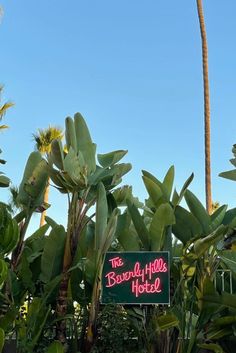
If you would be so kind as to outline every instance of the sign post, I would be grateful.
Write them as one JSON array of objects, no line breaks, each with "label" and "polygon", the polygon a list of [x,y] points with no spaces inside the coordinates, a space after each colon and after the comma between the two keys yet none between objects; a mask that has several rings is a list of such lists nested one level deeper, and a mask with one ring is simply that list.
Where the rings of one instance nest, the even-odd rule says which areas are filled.
[{"label": "sign post", "polygon": [[170,304],[170,283],[169,260],[169,253],[164,251],[162,252],[107,252],[105,257],[102,275],[102,303],[133,304]]}]

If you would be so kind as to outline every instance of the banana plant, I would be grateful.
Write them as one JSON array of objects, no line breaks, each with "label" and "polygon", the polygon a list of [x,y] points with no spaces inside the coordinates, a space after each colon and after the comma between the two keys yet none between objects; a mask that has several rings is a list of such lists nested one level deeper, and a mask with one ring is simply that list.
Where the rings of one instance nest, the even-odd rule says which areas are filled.
[{"label": "banana plant", "polygon": [[[216,270],[221,266],[219,254],[219,249],[223,247],[225,238],[232,230],[236,223],[236,215],[234,210],[227,211],[227,206],[224,205],[219,208],[210,216],[201,203],[193,193],[187,190],[184,195],[189,211],[180,206],[176,206],[175,213],[175,217],[176,221],[172,230],[177,239],[181,241],[183,245],[182,255],[178,263],[176,263],[175,268],[177,275],[175,282],[175,291],[172,301],[172,312],[175,315],[179,332],[179,338],[176,350],[182,352],[193,353],[198,352],[199,347],[218,351],[222,351],[218,339],[229,335],[229,327],[232,322],[229,316],[226,320],[227,328],[219,334],[219,325],[217,320],[224,314],[227,318],[226,310],[230,316],[230,305],[225,298],[227,298],[235,304],[234,296],[226,293],[220,293],[215,287]],[[211,339],[214,343],[208,343]],[[165,320],[168,321],[168,314]],[[220,326],[223,327],[224,321]]]},{"label": "banana plant", "polygon": [[8,276],[8,266],[5,260],[10,253],[15,249],[18,243],[19,237],[19,230],[17,222],[12,217],[10,213],[6,204],[0,202],[0,287],[2,287]]},{"label": "banana plant", "polygon": [[149,172],[143,170],[143,176],[142,176],[144,184],[148,193],[148,198],[143,208],[143,215],[141,215],[137,206],[132,200],[127,200],[128,211],[131,217],[135,229],[141,242],[141,248],[148,251],[156,251],[165,250],[170,251],[171,257],[172,259],[172,229],[176,222],[175,212],[179,204],[183,198],[189,185],[193,178],[193,174],[187,179],[179,193],[177,193],[176,189],[173,190],[174,177],[175,171],[174,166],[171,166],[167,172],[162,182]]},{"label": "banana plant", "polygon": [[[66,150],[60,140],[53,140],[51,147],[51,151],[48,155],[47,160],[47,168],[49,175],[55,186],[60,192],[67,195],[68,203],[68,218],[62,270],[63,276],[60,286],[57,302],[57,315],[60,319],[57,329],[57,338],[63,345],[66,341],[66,320],[63,319],[67,312],[68,300],[68,286],[71,274],[70,268],[75,265],[76,252],[88,224],[93,218],[95,213],[104,214],[105,201],[102,202],[103,206],[100,208],[101,200],[94,213],[93,208],[98,198],[106,198],[106,194],[111,194],[112,190],[122,181],[122,177],[131,169],[131,165],[127,163],[118,163],[128,151],[119,150],[104,154],[98,154],[96,159],[96,146],[92,141],[89,131],[84,119],[80,113],[76,113],[74,119],[67,117],[65,121],[65,128]],[[96,265],[100,266],[102,260],[99,252],[105,245],[102,241],[104,235],[99,229],[99,225],[96,225],[96,241],[98,242],[95,248],[97,252],[96,261]],[[93,299],[95,303],[97,296],[97,289],[94,289]],[[117,217],[113,214],[110,218],[114,221]],[[95,284],[98,273],[94,278]],[[91,312],[95,309],[91,305]],[[110,233],[105,235],[109,238]],[[102,215],[103,223],[105,218]],[[95,317],[92,313],[90,317]]]},{"label": "banana plant", "polygon": [[[147,171],[143,171],[143,181],[148,193],[148,198],[144,205],[140,204],[133,198],[126,197],[127,209],[123,214],[119,216],[118,221],[116,235],[120,245],[124,250],[135,251],[141,250],[150,251],[169,251],[172,265],[173,266],[173,256],[179,248],[179,243],[173,250],[173,240],[172,229],[176,222],[176,217],[175,215],[176,209],[183,198],[187,189],[193,178],[193,174],[187,179],[179,193],[173,188],[175,171],[173,166],[171,166],[164,177],[163,182]],[[162,309],[154,307],[152,308],[147,308],[147,313],[144,318],[145,323],[145,332],[152,332],[150,340],[146,340],[150,352],[154,349],[159,349],[164,352],[167,352],[170,346],[170,342],[167,337],[169,333],[153,334],[154,330],[157,333],[159,329],[155,326],[157,322],[156,318],[162,314]],[[163,342],[167,342],[164,348]],[[170,313],[171,319],[174,315]]]},{"label": "banana plant", "polygon": [[21,206],[22,210],[15,216],[15,220],[18,222],[20,230],[20,236],[19,241],[15,249],[12,254],[11,264],[12,270],[16,269],[17,266],[24,248],[24,240],[27,229],[33,213],[39,211],[40,213],[43,203],[43,197],[47,182],[48,175],[46,167],[46,163],[39,152],[32,152],[29,157],[27,161],[22,180],[19,187],[19,191],[17,195],[17,203]]},{"label": "banana plant", "polygon": [[[213,305],[213,310],[206,310],[208,304],[206,304],[207,296],[212,287],[212,294],[216,299],[219,294],[214,288],[214,278],[216,269],[220,266],[217,249],[233,228],[235,213],[234,209],[227,211],[227,205],[220,206],[213,214],[209,215],[197,197],[187,189],[193,178],[193,174],[185,183],[180,193],[173,189],[174,169],[171,166],[162,182],[148,172],[143,171],[143,180],[149,196],[143,209],[143,215],[141,215],[137,207],[131,202],[127,201],[128,211],[118,217],[117,236],[124,249],[167,250],[176,254],[177,248],[180,255],[180,261],[172,260],[172,308],[164,311],[154,308],[150,314],[152,319],[146,322],[146,330],[150,327],[158,334],[150,336],[155,346],[162,351],[185,352],[197,352],[201,345],[202,349],[208,343],[201,340],[201,336],[209,323],[209,314],[213,316],[211,324],[212,331],[214,327],[214,321],[221,312],[217,310],[217,316],[212,315],[217,307]],[[189,209],[184,208],[179,204],[184,197]],[[213,346],[218,349],[218,344],[216,340]],[[173,243],[173,234],[177,240]],[[176,248],[172,249],[173,244]]]},{"label": "banana plant", "polygon": [[[99,301],[101,285],[101,273],[105,254],[110,247],[114,238],[119,211],[116,208],[108,220],[108,209],[105,186],[99,182],[97,194],[96,213],[96,218],[94,228],[94,232],[92,240],[88,249],[85,265],[85,279],[92,285],[91,308],[89,314],[86,342],[85,346],[87,351],[89,351],[94,343],[94,340],[96,336],[96,323],[99,306]],[[87,272],[89,274],[86,279]]]}]

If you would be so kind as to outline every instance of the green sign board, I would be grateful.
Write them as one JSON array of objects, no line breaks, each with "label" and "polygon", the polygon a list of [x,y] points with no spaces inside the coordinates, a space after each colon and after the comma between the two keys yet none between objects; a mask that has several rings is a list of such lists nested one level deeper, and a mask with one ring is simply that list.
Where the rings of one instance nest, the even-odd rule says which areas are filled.
[{"label": "green sign board", "polygon": [[169,252],[108,252],[105,257],[102,275],[102,303],[133,304],[170,304],[170,291]]}]

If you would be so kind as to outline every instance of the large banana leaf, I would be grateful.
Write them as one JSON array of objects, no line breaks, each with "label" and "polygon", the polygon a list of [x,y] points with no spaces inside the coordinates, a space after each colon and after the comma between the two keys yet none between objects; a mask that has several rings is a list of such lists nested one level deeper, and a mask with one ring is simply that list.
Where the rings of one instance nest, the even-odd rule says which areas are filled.
[{"label": "large banana leaf", "polygon": [[76,154],[77,152],[77,144],[76,133],[74,124],[74,120],[70,117],[67,117],[65,120],[65,130],[66,146],[68,150],[69,150],[71,147]]},{"label": "large banana leaf", "polygon": [[26,164],[23,176],[21,183],[19,187],[19,192],[17,198],[17,202],[27,207],[29,206],[29,194],[26,192],[25,187],[25,186],[32,176],[35,169],[42,160],[42,157],[40,153],[38,152],[32,152],[29,157]]},{"label": "large banana leaf", "polygon": [[201,225],[192,213],[189,212],[185,209],[178,205],[175,209],[175,216],[176,222],[173,226],[173,232],[174,234],[184,245],[191,239],[202,234],[203,230]]},{"label": "large banana leaf", "polygon": [[194,250],[195,254],[199,257],[203,255],[211,246],[216,244],[219,241],[225,237],[223,236],[227,233],[228,227],[221,225],[212,233],[204,237],[199,239],[194,242]]},{"label": "large banana leaf", "polygon": [[192,181],[194,177],[194,176],[193,172],[190,176],[185,182],[180,192],[180,194],[178,194],[176,190],[174,192],[172,198],[172,203],[174,207],[175,207],[180,204],[181,200],[182,202],[182,198],[183,198],[188,187]]},{"label": "large banana leaf", "polygon": [[77,143],[77,151],[81,151],[84,157],[85,162],[88,167],[88,174],[93,173],[96,169],[96,161],[95,157],[96,149],[96,145],[92,143],[92,140],[86,123],[84,119],[80,113],[76,113],[74,116],[74,122],[76,135]]},{"label": "large banana leaf", "polygon": [[157,209],[153,217],[150,227],[149,231],[150,235],[151,249],[153,251],[159,251],[163,249],[163,247],[165,240],[165,235],[166,235],[165,231],[167,226],[171,226],[175,223],[175,219],[174,212],[172,208],[169,203],[164,203]]},{"label": "large banana leaf", "polygon": [[160,205],[160,200],[162,199],[163,195],[163,193],[160,187],[151,179],[145,176],[142,177],[146,188],[151,199],[153,203],[156,208]]},{"label": "large banana leaf", "polygon": [[137,234],[133,228],[131,223],[131,219],[130,215],[126,212],[118,217],[116,232],[116,236],[115,236],[119,241],[119,242],[125,251],[139,251],[140,249],[140,241],[137,235]]},{"label": "large banana leaf", "polygon": [[235,208],[228,210],[225,214],[224,218],[222,222],[225,225],[230,225],[231,227],[231,223],[235,221],[236,217],[236,208]]},{"label": "large banana leaf", "polygon": [[61,140],[56,139],[52,141],[51,148],[51,152],[49,156],[49,158],[50,162],[54,163],[57,168],[61,170],[65,169],[64,168],[64,154],[62,142]]},{"label": "large banana leaf", "polygon": [[236,169],[235,169],[233,170],[232,170],[220,173],[219,176],[233,181],[236,181]]},{"label": "large banana leaf", "polygon": [[175,171],[175,170],[174,166],[171,166],[167,172],[163,181],[163,184],[165,188],[167,191],[167,200],[170,200],[171,195],[173,186]]},{"label": "large banana leaf", "polygon": [[211,219],[211,223],[209,228],[210,232],[214,231],[220,224],[222,224],[224,218],[226,213],[227,207],[227,205],[223,205],[217,209],[210,217]]},{"label": "large banana leaf", "polygon": [[221,259],[228,268],[235,274],[236,274],[236,251],[228,250],[226,250],[218,253]]},{"label": "large banana leaf", "polygon": [[127,153],[127,150],[118,150],[103,154],[98,154],[97,156],[99,164],[104,168],[110,167],[114,165],[120,161]]},{"label": "large banana leaf", "polygon": [[208,234],[209,230],[210,223],[211,221],[210,217],[206,211],[204,207],[198,199],[193,193],[188,190],[186,190],[185,195],[185,199],[189,208],[192,213],[197,219],[201,225],[205,234]]},{"label": "large banana leaf", "polygon": [[[168,191],[165,185],[152,174],[149,172],[145,170],[142,170],[143,177],[145,177],[149,179],[157,185],[161,190],[163,197],[165,200],[166,202],[168,199]],[[147,186],[146,187],[147,189]]]},{"label": "large banana leaf", "polygon": [[150,242],[149,233],[147,228],[143,220],[143,219],[138,210],[137,207],[128,200],[127,201],[128,210],[131,216],[134,226],[139,237],[145,250],[150,250]]},{"label": "large banana leaf", "polygon": [[226,292],[222,292],[221,295],[217,296],[213,295],[204,295],[202,299],[206,304],[208,303],[209,305],[214,304],[222,305],[223,306],[229,308],[236,309],[236,298],[235,294],[230,294]]},{"label": "large banana leaf", "polygon": [[57,226],[51,230],[50,234],[46,240],[44,249],[42,254],[41,263],[41,274],[40,278],[45,284],[61,273],[63,261],[63,257],[65,244],[66,235],[65,230],[63,226]]}]

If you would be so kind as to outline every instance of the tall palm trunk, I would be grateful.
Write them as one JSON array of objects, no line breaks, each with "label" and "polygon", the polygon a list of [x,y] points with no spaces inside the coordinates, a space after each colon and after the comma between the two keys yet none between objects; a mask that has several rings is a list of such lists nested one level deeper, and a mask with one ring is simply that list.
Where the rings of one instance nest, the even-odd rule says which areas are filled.
[{"label": "tall palm trunk", "polygon": [[[44,200],[42,201],[46,204],[48,204],[49,199],[49,195],[50,185],[49,186],[50,179],[48,178],[47,184],[44,195]],[[41,213],[40,222],[40,227],[44,225],[45,224],[46,210],[45,210]]]},{"label": "tall palm trunk", "polygon": [[202,0],[197,0],[197,6],[200,28],[202,44],[202,54],[203,70],[204,92],[204,121],[205,143],[205,183],[206,203],[206,207],[209,214],[211,213],[212,209],[212,205],[211,182],[211,167],[210,144],[210,97],[209,88],[208,65],[208,50],[207,43],[206,30],[204,20],[203,8],[202,4]]},{"label": "tall palm trunk", "polygon": [[212,207],[211,184],[211,147],[210,124],[210,99],[208,71],[208,51],[207,44],[206,29],[204,19],[203,9],[202,4],[202,0],[197,0],[197,4],[198,16],[200,27],[202,43],[202,62],[203,70],[204,92],[204,120],[205,142],[205,179],[206,201],[206,207],[209,214],[212,212]]}]

